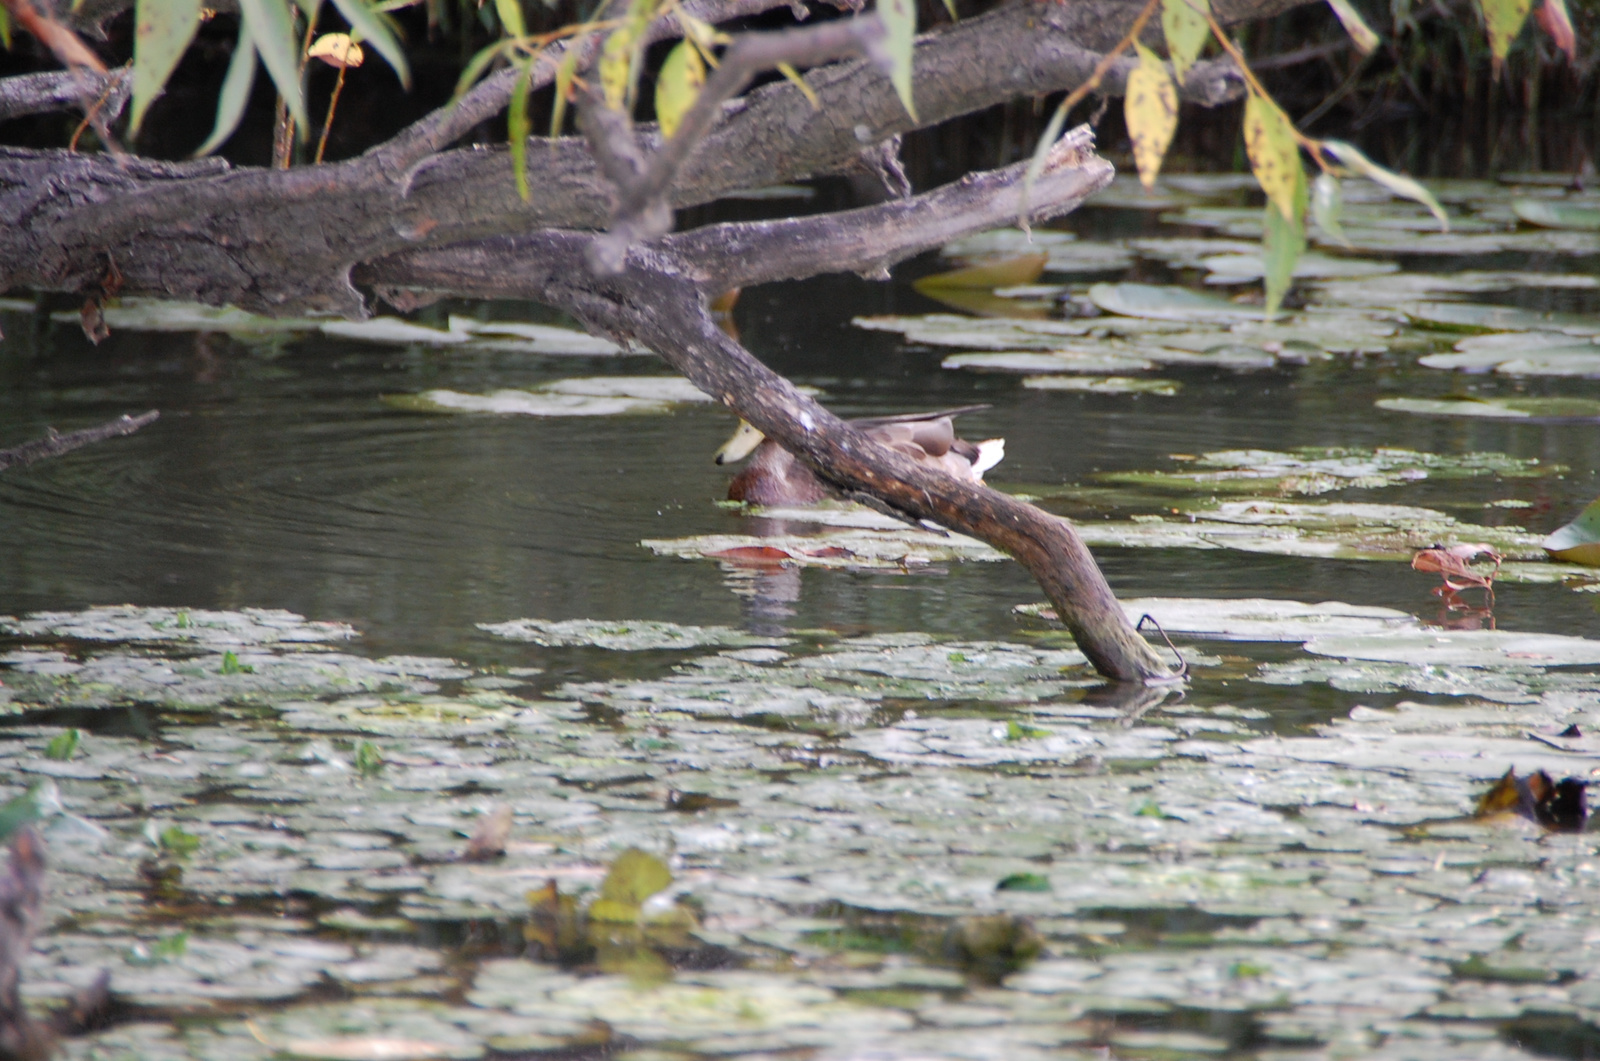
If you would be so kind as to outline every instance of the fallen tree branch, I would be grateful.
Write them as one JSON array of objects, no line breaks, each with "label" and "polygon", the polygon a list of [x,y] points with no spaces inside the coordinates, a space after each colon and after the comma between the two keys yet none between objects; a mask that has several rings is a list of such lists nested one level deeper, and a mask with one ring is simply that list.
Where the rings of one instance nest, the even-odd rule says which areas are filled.
[{"label": "fallen tree branch", "polygon": [[115,437],[128,435],[157,420],[160,414],[158,410],[151,410],[136,416],[125,414],[115,420],[92,427],[64,434],[49,430],[46,436],[0,452],[0,472],[12,467],[60,455],[85,446]]},{"label": "fallen tree branch", "polygon": [[[756,281],[842,268],[877,268],[1014,214],[1026,165],[1018,164],[921,196],[840,214],[755,225],[717,225],[632,246],[619,272],[595,277],[585,267],[594,236],[556,230],[394,255],[363,267],[359,278],[371,283],[485,297],[531,298],[567,309],[595,331],[651,350],[693,382],[842,489],[870,494],[896,510],[977,537],[1017,558],[1034,575],[1087,656],[1100,672],[1116,681],[1158,683],[1177,679],[1147,642],[1135,631],[1070,523],[999,492],[931,471],[869,439],[762,364],[718,327],[708,312],[709,298],[732,280]],[[1092,153],[1087,128],[1065,136],[1031,193],[1035,221],[1067,211],[1112,179],[1112,167]],[[762,239],[772,260],[763,264]]]},{"label": "fallen tree branch", "polygon": [[[219,161],[169,163],[0,148],[0,291],[19,287],[81,294],[103,276],[107,257],[118,262],[124,293],[232,304],[269,313],[320,311],[360,317],[370,310],[348,279],[352,266],[403,250],[549,227],[601,227],[613,213],[615,198],[582,137],[533,144],[528,154],[538,195],[524,203],[515,189],[509,152],[501,148],[448,151],[401,168],[421,147],[293,170],[231,169]],[[805,77],[823,105],[818,111],[787,81],[765,85],[723,106],[721,117],[679,171],[669,198],[674,208],[703,203],[733,191],[859,167],[861,152],[914,127],[886,77],[868,61],[848,61],[814,69]],[[1073,87],[1092,71],[1100,55],[1076,45],[1067,14],[1080,7],[1015,0],[995,11],[922,36],[916,49],[918,109],[925,125],[1022,95]],[[1230,62],[1199,64],[1184,85],[1194,98],[1213,102],[1236,91],[1241,83]],[[660,146],[654,127],[639,126],[639,142],[650,151]],[[1123,63],[1108,74],[1105,91],[1119,91]],[[1118,13],[1127,5],[1088,3],[1085,7]]]},{"label": "fallen tree branch", "polygon": [[[1013,222],[1021,206],[1027,162],[973,174],[924,194],[854,210],[765,222],[715,224],[666,237],[660,244],[693,269],[696,279],[709,293],[840,270],[879,275],[894,263],[976,232]],[[1111,180],[1114,168],[1093,153],[1093,135],[1086,125],[1066,133],[1051,150],[1038,180],[1045,195],[1044,217],[1069,212]]]}]

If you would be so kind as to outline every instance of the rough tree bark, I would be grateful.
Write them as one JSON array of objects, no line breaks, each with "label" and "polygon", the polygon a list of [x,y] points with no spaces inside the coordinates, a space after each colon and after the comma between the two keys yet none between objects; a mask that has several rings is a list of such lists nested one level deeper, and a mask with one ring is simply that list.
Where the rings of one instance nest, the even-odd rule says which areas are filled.
[{"label": "rough tree bark", "polygon": [[[181,163],[0,148],[0,292],[21,288],[96,296],[105,291],[226,303],[274,313],[331,311],[359,317],[372,312],[366,290],[400,302],[445,294],[536,299],[567,309],[596,331],[648,348],[830,480],[910,514],[978,537],[1018,558],[1035,576],[1096,668],[1118,682],[1164,682],[1175,676],[1131,625],[1070,524],[1012,498],[927,471],[862,435],[766,368],[713,324],[707,301],[728,288],[840,270],[884,276],[887,266],[952,238],[1013,220],[1021,206],[1022,165],[974,176],[933,192],[857,211],[664,235],[673,208],[708,202],[732,191],[892,162],[894,138],[916,127],[882,73],[868,58],[820,65],[805,76],[822,106],[815,108],[788,82],[774,82],[711,109],[665,152],[656,130],[584,107],[585,137],[561,137],[529,143],[531,204],[516,195],[508,153],[503,148],[448,148],[506,104],[515,74],[503,71],[392,140],[346,162],[281,171],[234,168],[215,160]],[[1077,87],[1124,33],[1143,4],[1127,0],[1007,1],[991,12],[922,35],[915,46],[915,99],[923,126],[1015,98]],[[1087,129],[1066,136],[1027,199],[1034,220],[1068,211],[1112,178],[1111,166],[1094,155]],[[1242,82],[1228,62],[1208,62],[1191,73],[1183,90],[1190,100],[1213,105],[1237,97]],[[869,49],[866,35],[840,46],[836,28],[788,32],[795,57],[813,60]],[[788,0],[688,0],[691,12],[712,23],[786,4]],[[1225,23],[1269,15],[1310,0],[1221,0],[1213,5]],[[35,83],[15,99],[71,98],[64,85]],[[1131,63],[1113,64],[1100,91],[1118,95]],[[547,51],[531,81],[548,84],[563,54]],[[97,0],[84,6],[97,20],[127,5],[127,0]],[[730,96],[744,83],[730,72],[719,81]],[[589,62],[599,41],[575,42]],[[669,18],[650,31],[672,36]]]}]

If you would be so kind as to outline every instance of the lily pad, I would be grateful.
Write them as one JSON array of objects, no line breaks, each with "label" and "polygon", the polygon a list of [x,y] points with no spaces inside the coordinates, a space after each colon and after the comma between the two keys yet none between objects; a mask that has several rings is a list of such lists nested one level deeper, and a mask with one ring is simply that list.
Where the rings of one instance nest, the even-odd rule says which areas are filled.
[{"label": "lily pad", "polygon": [[[1297,279],[1321,279],[1366,277],[1386,275],[1399,271],[1399,263],[1336,257],[1308,252],[1297,259],[1292,276]],[[1204,281],[1208,284],[1223,285],[1249,282],[1261,279],[1265,272],[1261,256],[1257,254],[1218,254],[1201,259],[1199,264],[1210,272]]]},{"label": "lily pad", "polygon": [[1531,224],[1550,228],[1592,231],[1600,230],[1600,207],[1535,199],[1516,199],[1511,202],[1512,209],[1518,218]]},{"label": "lily pad", "polygon": [[1291,452],[1244,450],[1210,452],[1193,459],[1194,471],[1132,472],[1099,473],[1096,481],[1185,493],[1320,494],[1347,488],[1376,488],[1423,481],[1431,478],[1526,477],[1559,474],[1562,466],[1509,457],[1498,453],[1476,453],[1448,456],[1394,448],[1367,449],[1304,447]]},{"label": "lily pad", "polygon": [[1312,604],[1286,600],[1258,599],[1135,598],[1122,601],[1125,612],[1135,623],[1145,614],[1151,615],[1166,632],[1216,640],[1300,642],[1335,635],[1379,635],[1417,628],[1417,620],[1410,614],[1390,608],[1330,602]]},{"label": "lily pad", "polygon": [[1589,316],[1565,313],[1543,313],[1514,307],[1474,303],[1424,302],[1406,306],[1406,313],[1414,322],[1441,329],[1476,332],[1521,331],[1558,331],[1573,335],[1600,335],[1600,322]]},{"label": "lily pad", "polygon": [[615,356],[626,352],[621,346],[607,339],[574,329],[545,324],[500,320],[481,321],[461,316],[450,316],[449,330],[470,335],[475,346],[486,346],[538,354],[586,356]]},{"label": "lily pad", "polygon": [[1542,545],[1552,558],[1572,563],[1594,566],[1600,566],[1600,498],[1586,506],[1577,518],[1553,532]]},{"label": "lily pad", "polygon": [[609,376],[558,380],[529,390],[505,389],[482,395],[434,389],[417,395],[388,396],[385,401],[393,407],[416,412],[474,412],[552,417],[571,416],[600,416],[666,412],[672,404],[709,402],[713,400],[680,376]]},{"label": "lily pad", "polygon": [[1073,321],[1001,319],[984,320],[950,314],[928,314],[921,316],[882,316],[853,318],[852,325],[869,330],[892,331],[903,334],[907,342],[933,346],[964,347],[992,350],[1047,350],[1060,346],[1064,337],[1086,336],[1090,329],[1087,323]]},{"label": "lily pad", "polygon": [[239,611],[123,606],[95,607],[75,612],[35,612],[18,620],[0,617],[0,634],[29,638],[52,638],[112,642],[151,642],[192,643],[216,647],[317,643],[347,640],[357,636],[356,630],[346,623],[308,620],[292,612],[276,609],[244,609]]},{"label": "lily pad", "polygon": [[1441,399],[1400,398],[1380,399],[1375,404],[1380,408],[1423,415],[1533,421],[1538,422],[1587,421],[1600,419],[1600,400],[1581,398],[1539,397],[1514,397],[1510,398],[1463,398]]},{"label": "lily pad", "polygon": [[689,559],[709,559],[730,565],[752,569],[798,567],[899,569],[949,561],[988,561],[1005,559],[1004,555],[978,540],[955,534],[938,534],[901,525],[897,528],[870,529],[841,528],[814,535],[705,535],[676,539],[646,539],[640,544],[658,554]]},{"label": "lily pad", "polygon": [[1096,240],[1079,240],[1074,233],[1035,229],[1030,236],[1015,228],[988,231],[947,244],[940,252],[942,256],[971,260],[1003,255],[1020,255],[1040,253],[1046,256],[1043,272],[1069,275],[1116,271],[1128,268],[1133,263],[1133,255],[1119,243]]},{"label": "lily pad", "polygon": [[[328,321],[304,318],[274,318],[247,312],[230,306],[218,307],[195,303],[131,297],[109,301],[101,311],[107,326],[114,330],[169,332],[211,331],[241,334],[266,334],[315,331]],[[61,323],[79,323],[80,315],[76,309],[52,312],[51,319]]]},{"label": "lily pad", "polygon": [[1500,630],[1435,631],[1413,630],[1359,635],[1334,636],[1310,641],[1305,647],[1309,653],[1342,658],[1430,666],[1488,667],[1538,667],[1600,664],[1600,642],[1566,635],[1523,633]]},{"label": "lily pad", "polygon": [[1164,396],[1175,396],[1182,385],[1177,381],[1161,379],[1141,379],[1118,376],[1081,376],[1044,375],[1024,377],[1022,384],[1025,388],[1040,390],[1101,394],[1152,394]]},{"label": "lily pad", "polygon": [[1163,286],[1133,283],[1095,284],[1089,290],[1089,296],[1096,305],[1110,313],[1134,317],[1181,321],[1203,321],[1225,323],[1262,318],[1261,310],[1242,306],[1180,286]]},{"label": "lily pad", "polygon": [[747,647],[790,644],[789,640],[753,635],[727,627],[685,626],[669,622],[640,620],[615,621],[518,619],[499,623],[478,623],[478,627],[499,637],[553,647],[592,647],[621,651],[680,649],[709,646]]},{"label": "lily pad", "polygon": [[1043,373],[1080,373],[1096,375],[1111,372],[1141,371],[1155,368],[1155,362],[1112,352],[1100,353],[1061,350],[1048,352],[1025,351],[992,353],[969,353],[946,356],[940,366],[947,369],[966,369],[975,371],[1038,374]]}]

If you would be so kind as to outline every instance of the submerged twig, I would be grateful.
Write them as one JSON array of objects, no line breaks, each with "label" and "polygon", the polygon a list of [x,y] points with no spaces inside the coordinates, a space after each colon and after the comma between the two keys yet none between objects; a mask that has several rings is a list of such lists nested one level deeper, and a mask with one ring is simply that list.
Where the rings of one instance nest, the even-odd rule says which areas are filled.
[{"label": "submerged twig", "polygon": [[157,420],[160,414],[158,410],[151,410],[135,416],[126,414],[110,422],[66,434],[60,434],[51,429],[44,438],[31,441],[10,449],[0,450],[0,472],[15,465],[31,463],[38,460],[63,454],[84,446],[111,438],[130,434]]}]

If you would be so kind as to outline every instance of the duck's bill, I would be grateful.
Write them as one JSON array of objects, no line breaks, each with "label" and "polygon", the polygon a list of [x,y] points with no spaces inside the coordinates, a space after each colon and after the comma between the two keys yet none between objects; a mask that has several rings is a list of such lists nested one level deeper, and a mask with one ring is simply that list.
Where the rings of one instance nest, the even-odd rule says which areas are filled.
[{"label": "duck's bill", "polygon": [[733,435],[716,451],[715,462],[720,465],[736,462],[745,458],[765,439],[764,434],[742,419],[739,426]]}]

